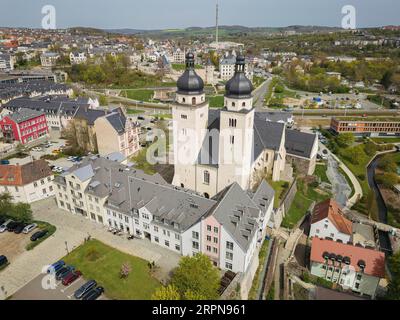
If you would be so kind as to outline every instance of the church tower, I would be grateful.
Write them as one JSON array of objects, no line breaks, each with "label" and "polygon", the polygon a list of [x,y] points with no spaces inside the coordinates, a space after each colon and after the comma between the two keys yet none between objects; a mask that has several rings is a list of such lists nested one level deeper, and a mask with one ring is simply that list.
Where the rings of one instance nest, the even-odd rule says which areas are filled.
[{"label": "church tower", "polygon": [[253,86],[251,82],[245,75],[245,57],[239,53],[236,59],[235,72],[234,77],[227,82],[224,103],[224,108],[221,112],[220,117],[219,164],[218,177],[218,190],[221,190],[236,181],[244,190],[249,189],[250,185],[251,169],[253,161],[254,121],[253,95],[252,97]]},{"label": "church tower", "polygon": [[172,106],[173,122],[173,137],[175,172],[173,183],[174,185],[194,190],[196,190],[196,165],[204,139],[207,133],[208,117],[208,110],[209,106],[206,100],[204,90],[204,83],[200,76],[195,72],[195,61],[193,53],[189,52],[186,55],[186,69],[177,82],[177,86],[176,99]]}]

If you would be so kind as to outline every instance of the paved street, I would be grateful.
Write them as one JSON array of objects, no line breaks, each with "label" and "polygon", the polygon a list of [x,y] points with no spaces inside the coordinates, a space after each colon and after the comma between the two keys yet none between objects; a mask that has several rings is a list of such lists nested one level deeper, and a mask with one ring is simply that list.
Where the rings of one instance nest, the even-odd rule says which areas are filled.
[{"label": "paved street", "polygon": [[67,254],[67,250],[70,251],[82,244],[88,235],[101,241],[106,244],[124,252],[144,259],[150,261],[154,261],[160,267],[155,275],[159,280],[164,280],[169,277],[170,272],[178,263],[180,256],[168,250],[152,244],[147,240],[127,240],[125,236],[118,237],[108,232],[105,227],[97,223],[91,221],[81,216],[77,216],[59,209],[56,205],[53,197],[33,204],[32,205],[33,212],[35,219],[49,222],[57,227],[55,234],[50,237],[31,251],[27,251],[20,255],[4,270],[0,274],[0,299],[12,295],[19,289],[38,276],[44,267],[58,260]]}]

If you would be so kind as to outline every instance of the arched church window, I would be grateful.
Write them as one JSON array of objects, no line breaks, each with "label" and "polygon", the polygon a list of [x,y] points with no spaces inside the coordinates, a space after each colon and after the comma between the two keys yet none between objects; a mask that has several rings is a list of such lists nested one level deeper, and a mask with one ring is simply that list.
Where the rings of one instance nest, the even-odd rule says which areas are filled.
[{"label": "arched church window", "polygon": [[244,101],[242,104],[242,107],[245,107],[246,105],[246,103]]},{"label": "arched church window", "polygon": [[182,102],[185,103],[186,101],[186,99],[184,98],[182,98]]},{"label": "arched church window", "polygon": [[207,199],[211,198],[210,197],[210,195],[208,193],[204,193],[204,197]]},{"label": "arched church window", "polygon": [[235,107],[235,102],[232,102],[232,107]]},{"label": "arched church window", "polygon": [[192,100],[192,105],[195,105],[196,103],[196,97],[193,97]]}]

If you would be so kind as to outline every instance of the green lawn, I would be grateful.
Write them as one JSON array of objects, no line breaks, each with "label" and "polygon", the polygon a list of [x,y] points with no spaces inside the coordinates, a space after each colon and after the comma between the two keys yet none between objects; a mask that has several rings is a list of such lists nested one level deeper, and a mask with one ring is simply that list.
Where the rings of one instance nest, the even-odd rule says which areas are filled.
[{"label": "green lawn", "polygon": [[[74,266],[81,271],[86,279],[95,279],[99,284],[105,288],[105,294],[109,299],[128,300],[149,300],[156,289],[161,285],[156,279],[152,277],[149,271],[148,262],[142,259],[123,253],[96,240],[91,240],[76,249],[63,259],[65,262]],[[131,272],[126,279],[120,279],[120,270],[123,263],[128,263],[131,268]]]},{"label": "green lawn", "polygon": [[209,101],[209,106],[212,108],[223,108],[224,106],[224,97],[223,95],[220,95],[216,96],[212,96],[208,97]]},{"label": "green lawn", "polygon": [[[172,69],[176,70],[177,71],[181,71],[185,70],[186,66],[185,64],[171,64]],[[203,69],[203,66],[198,64],[196,64],[195,67],[195,69]]]},{"label": "green lawn", "polygon": [[130,99],[141,101],[151,101],[154,95],[154,91],[152,90],[122,90],[120,94],[121,97],[126,97]]},{"label": "green lawn", "polygon": [[155,113],[157,114],[152,114],[152,117],[156,117],[160,119],[172,119],[172,114],[166,113],[161,113],[159,114]]},{"label": "green lawn", "polygon": [[127,108],[127,114],[140,114],[146,112],[143,110],[135,109]]},{"label": "green lawn", "polygon": [[297,182],[297,186],[298,190],[296,194],[292,204],[288,212],[284,218],[282,222],[282,226],[286,228],[293,228],[307,212],[313,201],[318,203],[327,199],[332,196],[329,194],[322,194],[316,191],[314,186],[308,185],[302,180],[298,178]]},{"label": "green lawn", "polygon": [[317,164],[316,166],[314,175],[319,177],[321,180],[321,182],[331,183],[330,182],[328,178],[326,173],[327,167],[324,163],[324,165],[321,165]]},{"label": "green lawn", "polygon": [[289,183],[284,181],[274,181],[268,180],[268,182],[275,192],[274,204],[274,208],[278,208],[282,199],[286,192],[289,186]]},{"label": "green lawn", "polygon": [[259,265],[255,275],[253,279],[251,290],[250,290],[248,299],[251,300],[255,300],[257,297],[257,293],[259,286],[260,277],[260,273],[261,273],[267,256],[269,245],[269,241],[265,240],[259,252]]},{"label": "green lawn", "polygon": [[400,143],[400,137],[395,137],[391,138],[385,137],[382,137],[378,138],[370,138],[375,142],[380,144],[389,143]]}]

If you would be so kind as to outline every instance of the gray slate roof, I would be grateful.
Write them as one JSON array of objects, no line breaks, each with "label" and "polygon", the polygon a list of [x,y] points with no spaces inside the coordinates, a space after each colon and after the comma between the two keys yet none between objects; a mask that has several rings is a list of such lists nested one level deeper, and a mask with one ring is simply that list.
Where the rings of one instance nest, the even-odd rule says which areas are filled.
[{"label": "gray slate roof", "polygon": [[10,119],[17,123],[19,123],[38,117],[45,114],[43,112],[39,112],[34,110],[26,109],[22,109],[19,111],[15,112],[9,116]]},{"label": "gray slate roof", "polygon": [[297,130],[286,130],[286,135],[285,146],[288,154],[302,157],[306,158],[310,158],[311,156],[312,149],[314,145],[315,140],[317,139],[317,135],[308,133],[301,132]]}]

